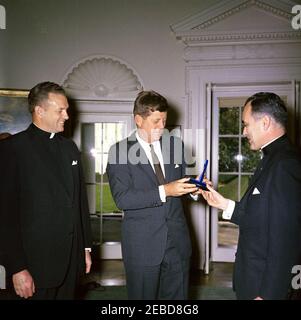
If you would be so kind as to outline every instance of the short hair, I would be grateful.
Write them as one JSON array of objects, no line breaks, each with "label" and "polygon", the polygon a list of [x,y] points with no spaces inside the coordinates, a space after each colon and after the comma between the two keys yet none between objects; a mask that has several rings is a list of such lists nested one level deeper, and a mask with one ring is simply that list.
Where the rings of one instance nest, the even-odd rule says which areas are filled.
[{"label": "short hair", "polygon": [[0,135],[0,140],[3,140],[11,136],[12,135],[8,132],[1,132]]},{"label": "short hair", "polygon": [[270,116],[279,124],[285,129],[287,125],[288,117],[287,109],[284,102],[277,94],[269,92],[260,92],[253,95],[246,100],[245,105],[250,102],[252,108],[251,109],[252,115],[263,115],[265,114]]},{"label": "short hair", "polygon": [[139,115],[145,118],[149,116],[151,112],[157,111],[162,112],[166,112],[168,109],[168,104],[167,100],[163,96],[156,92],[152,90],[150,91],[141,91],[138,95],[134,103],[134,107],[133,111],[134,115]]},{"label": "short hair", "polygon": [[47,82],[42,82],[33,87],[30,91],[28,97],[28,105],[30,113],[34,113],[34,108],[42,102],[48,99],[49,92],[50,93],[60,94],[66,96],[65,90],[59,85],[53,82],[45,81]]}]

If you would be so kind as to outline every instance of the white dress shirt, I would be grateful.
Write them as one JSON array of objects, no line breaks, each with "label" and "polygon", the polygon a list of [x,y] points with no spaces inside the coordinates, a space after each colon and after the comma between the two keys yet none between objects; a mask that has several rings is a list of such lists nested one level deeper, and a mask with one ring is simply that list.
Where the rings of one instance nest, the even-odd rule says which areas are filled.
[{"label": "white dress shirt", "polygon": [[[142,139],[139,135],[138,131],[136,131],[136,137],[138,142],[141,146],[145,152],[148,159],[155,173],[155,171],[154,166],[151,154],[150,145],[149,143]],[[159,160],[160,164],[164,176],[165,178],[165,170],[164,166],[163,157],[161,149],[160,141],[154,141],[152,144],[155,152]],[[158,186],[159,190],[160,198],[162,202],[166,202],[166,195],[165,190],[163,185]]]}]

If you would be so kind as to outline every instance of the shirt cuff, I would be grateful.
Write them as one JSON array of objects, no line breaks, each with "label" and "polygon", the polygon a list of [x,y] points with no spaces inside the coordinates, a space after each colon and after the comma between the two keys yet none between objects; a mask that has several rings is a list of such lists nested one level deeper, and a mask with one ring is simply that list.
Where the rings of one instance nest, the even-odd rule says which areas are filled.
[{"label": "shirt cuff", "polygon": [[231,200],[229,200],[228,205],[226,209],[226,210],[223,211],[222,215],[223,219],[228,220],[230,220],[234,211],[235,207],[235,201]]},{"label": "shirt cuff", "polygon": [[85,248],[85,251],[91,252],[93,250],[90,248]]},{"label": "shirt cuff", "polygon": [[162,202],[166,202],[166,195],[164,187],[164,185],[160,185],[159,188],[159,192],[160,198]]}]

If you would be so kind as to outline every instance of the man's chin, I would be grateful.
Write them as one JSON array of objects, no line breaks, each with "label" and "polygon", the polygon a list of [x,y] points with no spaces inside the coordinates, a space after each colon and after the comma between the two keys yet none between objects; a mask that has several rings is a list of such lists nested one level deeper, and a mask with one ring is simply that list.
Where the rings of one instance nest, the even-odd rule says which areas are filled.
[{"label": "man's chin", "polygon": [[161,134],[159,135],[153,135],[151,138],[152,142],[159,141],[160,140],[162,135]]},{"label": "man's chin", "polygon": [[256,146],[255,146],[251,144],[250,143],[250,148],[249,146],[250,150],[255,151],[257,151],[261,148]]}]

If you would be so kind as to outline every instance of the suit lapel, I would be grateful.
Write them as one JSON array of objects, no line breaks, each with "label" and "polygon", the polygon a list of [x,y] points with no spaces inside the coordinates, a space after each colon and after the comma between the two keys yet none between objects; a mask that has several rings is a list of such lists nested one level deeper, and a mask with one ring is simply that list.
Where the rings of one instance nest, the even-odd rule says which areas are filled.
[{"label": "suit lapel", "polygon": [[140,144],[137,140],[134,133],[128,140],[128,155],[131,154],[131,155],[130,159],[128,156],[128,161],[131,161],[131,157],[138,157],[135,159],[139,159],[138,163],[137,164],[149,177],[156,185],[158,183],[157,178],[153,169],[148,159],[144,150]]}]

